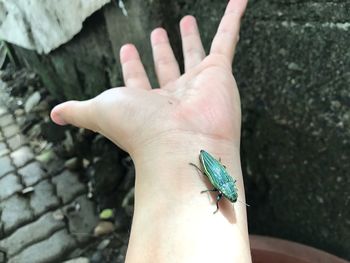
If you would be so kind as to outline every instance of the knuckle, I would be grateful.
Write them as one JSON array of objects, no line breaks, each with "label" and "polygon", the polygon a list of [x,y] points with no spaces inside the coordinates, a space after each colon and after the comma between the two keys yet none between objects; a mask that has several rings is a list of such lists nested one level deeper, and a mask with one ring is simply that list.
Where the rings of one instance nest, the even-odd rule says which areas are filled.
[{"label": "knuckle", "polygon": [[128,72],[130,71],[124,72],[125,83],[126,82],[129,80],[134,79],[139,79],[144,78],[144,73],[143,71],[139,71],[135,70],[136,71],[132,71]]},{"label": "knuckle", "polygon": [[162,57],[158,57],[156,60],[156,64],[159,66],[166,66],[172,64],[176,63],[175,62],[173,58],[168,56],[160,56]]}]

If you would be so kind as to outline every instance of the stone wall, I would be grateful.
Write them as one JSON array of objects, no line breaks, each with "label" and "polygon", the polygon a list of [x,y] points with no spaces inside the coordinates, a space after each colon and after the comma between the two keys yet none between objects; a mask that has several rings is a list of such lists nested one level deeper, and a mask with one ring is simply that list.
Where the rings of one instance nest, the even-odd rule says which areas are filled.
[{"label": "stone wall", "polygon": [[[314,246],[346,258],[350,260],[350,132],[350,94],[349,90],[350,78],[350,5],[348,1],[255,0],[250,2],[242,28],[241,38],[234,66],[234,73],[238,82],[242,99],[243,115],[242,147],[243,167],[247,192],[247,202],[251,205],[248,209],[250,232],[284,238]],[[82,31],[70,42],[46,56],[41,56],[15,47],[16,55],[26,64],[38,70],[48,88],[59,98],[82,98],[91,96],[110,86],[121,85],[120,70],[116,62],[120,46],[126,42],[134,42],[140,50],[148,71],[154,80],[148,35],[153,27],[161,25],[167,28],[172,39],[178,58],[181,59],[178,28],[176,24],[184,14],[193,14],[198,18],[201,32],[207,50],[225,6],[226,2],[205,0],[197,1],[146,1],[130,0],[125,2],[129,15],[127,19],[112,2],[87,20]]]},{"label": "stone wall", "polygon": [[249,223],[251,232],[286,238],[317,247],[350,259],[350,108],[350,51],[348,47],[350,42],[350,3],[346,1],[257,1],[251,2],[243,27],[240,45],[234,70],[238,80],[243,103],[243,162],[249,201],[252,205],[249,209]]}]

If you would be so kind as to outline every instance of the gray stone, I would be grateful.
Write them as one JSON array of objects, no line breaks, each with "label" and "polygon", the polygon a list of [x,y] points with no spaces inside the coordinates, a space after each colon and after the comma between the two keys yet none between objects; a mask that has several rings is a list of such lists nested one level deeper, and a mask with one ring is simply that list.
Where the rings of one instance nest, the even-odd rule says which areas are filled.
[{"label": "gray stone", "polygon": [[11,152],[10,151],[8,148],[6,148],[0,151],[0,157],[7,155]]},{"label": "gray stone", "polygon": [[30,204],[36,216],[41,214],[51,209],[55,208],[59,206],[59,200],[56,195],[55,197],[54,190],[54,186],[47,180],[45,180],[34,186],[34,191],[35,192],[30,195]]},{"label": "gray stone", "polygon": [[23,116],[25,113],[25,111],[21,108],[19,108],[15,110],[14,113],[16,119],[18,123],[22,123],[19,121],[18,122],[18,118]]},{"label": "gray stone", "polygon": [[8,139],[7,140],[7,144],[8,144],[10,149],[13,150],[15,150],[27,143],[27,140],[22,134],[18,134]]},{"label": "gray stone", "polygon": [[10,155],[12,159],[14,164],[18,167],[20,167],[22,166],[34,158],[34,156],[30,148],[26,146],[24,146],[11,153]]},{"label": "gray stone", "polygon": [[79,206],[79,210],[70,212],[67,212],[66,206],[64,209],[66,212],[66,216],[68,220],[70,232],[75,235],[78,242],[85,242],[91,239],[91,235],[93,234],[93,230],[96,225],[98,221],[98,216],[95,210],[94,204],[84,195],[79,197],[72,202],[71,206],[78,204]]},{"label": "gray stone", "polygon": [[5,150],[3,149],[7,149],[7,145],[3,142],[0,142],[0,151]]},{"label": "gray stone", "polygon": [[18,173],[21,175],[23,183],[26,185],[24,186],[30,186],[37,183],[37,182],[41,180],[47,176],[43,170],[41,168],[40,164],[37,162],[33,162],[31,163],[30,163],[18,170]]},{"label": "gray stone", "polygon": [[9,260],[8,263],[41,263],[56,262],[60,262],[63,256],[75,247],[75,242],[73,238],[69,236],[68,232],[64,229],[54,233],[51,237],[33,245],[28,247],[20,253],[14,257]]},{"label": "gray stone", "polygon": [[22,190],[22,188],[23,188],[18,179],[16,175],[12,174],[8,174],[0,179],[0,201],[5,199],[12,195],[18,191]]},{"label": "gray stone", "polygon": [[14,171],[14,168],[11,163],[11,159],[7,156],[2,156],[4,157],[0,157],[0,178],[4,175],[12,171]]},{"label": "gray stone", "polygon": [[29,0],[18,0],[16,1],[3,1],[0,7],[0,12],[7,15],[1,21],[0,34],[0,38],[9,42],[29,49],[33,49],[40,53],[48,53],[53,49],[68,41],[81,30],[83,21],[94,12],[111,0],[84,0],[72,1],[68,0],[56,1],[42,1],[38,2]]},{"label": "gray stone", "polygon": [[87,258],[81,257],[77,258],[71,259],[67,261],[62,262],[65,263],[88,263],[91,261]]},{"label": "gray stone", "polygon": [[[0,236],[2,239],[5,235],[3,229],[4,224],[0,219]],[[1,208],[0,211],[1,213]],[[1,216],[0,218],[1,220]]]},{"label": "gray stone", "polygon": [[0,116],[4,115],[8,113],[7,108],[4,106],[0,106]]},{"label": "gray stone", "polygon": [[111,234],[114,230],[115,232],[115,226],[112,222],[108,221],[100,221],[96,226],[94,229],[94,235],[95,237],[99,237],[104,235]]},{"label": "gray stone", "polygon": [[76,197],[86,191],[85,186],[85,185],[80,182],[79,182],[77,174],[70,172],[66,170],[60,174],[54,177],[52,180],[53,183],[56,184],[56,190],[58,195],[62,200],[64,204],[66,204],[71,201]]},{"label": "gray stone", "polygon": [[0,127],[4,127],[6,126],[14,123],[14,119],[13,118],[10,114],[7,114],[0,117]]},{"label": "gray stone", "polygon": [[9,151],[6,144],[4,142],[0,142],[0,157],[5,155],[9,153]]},{"label": "gray stone", "polygon": [[268,1],[251,1],[243,25],[240,44],[235,57],[234,69],[240,90],[242,105],[242,162],[248,203],[252,205],[248,215],[250,233],[262,233],[303,243],[325,250],[350,260],[350,233],[347,221],[350,216],[350,161],[350,95],[349,90],[350,76],[349,72],[350,56],[348,49],[350,40],[349,25],[350,1]]},{"label": "gray stone", "polygon": [[17,124],[11,124],[7,126],[2,129],[3,133],[3,135],[7,138],[9,138],[15,135],[20,133],[20,132],[19,128]]},{"label": "gray stone", "polygon": [[76,157],[72,157],[74,158],[68,159],[69,160],[65,161],[65,164],[64,164],[67,169],[72,171],[76,170],[75,171],[79,169],[81,165],[81,164],[80,160]]},{"label": "gray stone", "polygon": [[20,228],[7,238],[0,240],[0,247],[4,247],[7,250],[8,256],[12,257],[15,254],[29,246],[40,241],[50,237],[54,232],[65,227],[64,221],[59,221],[55,220],[52,213],[47,213],[35,221],[31,223]]},{"label": "gray stone", "polygon": [[34,107],[40,102],[41,96],[39,91],[35,91],[37,92],[32,93],[27,99],[24,105],[25,112],[29,113],[33,108]]},{"label": "gray stone", "polygon": [[1,217],[1,221],[3,222],[5,234],[17,228],[22,224],[32,219],[33,219],[33,215],[30,209],[30,207],[26,199],[23,197],[16,195],[15,195],[2,202],[0,202],[0,209],[2,210]]},{"label": "gray stone", "polygon": [[6,263],[7,259],[6,252],[2,249],[0,247],[0,262],[2,263]]}]

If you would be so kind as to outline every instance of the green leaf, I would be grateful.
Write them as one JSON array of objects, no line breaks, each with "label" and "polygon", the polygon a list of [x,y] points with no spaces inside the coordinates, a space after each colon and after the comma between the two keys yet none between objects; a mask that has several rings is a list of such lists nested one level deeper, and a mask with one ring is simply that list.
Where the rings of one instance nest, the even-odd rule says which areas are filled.
[{"label": "green leaf", "polygon": [[99,213],[101,214],[99,215],[100,219],[104,220],[112,218],[114,214],[112,209],[105,209]]}]

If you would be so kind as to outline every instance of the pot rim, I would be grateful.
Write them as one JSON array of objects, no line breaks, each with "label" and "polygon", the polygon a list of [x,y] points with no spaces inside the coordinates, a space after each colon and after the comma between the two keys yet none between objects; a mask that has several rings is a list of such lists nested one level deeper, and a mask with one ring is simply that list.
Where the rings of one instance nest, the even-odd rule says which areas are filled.
[{"label": "pot rim", "polygon": [[255,235],[250,235],[250,242],[251,250],[253,258],[259,255],[266,255],[270,254],[271,257],[275,255],[283,255],[291,259],[297,259],[301,262],[310,263],[321,262],[344,263],[348,263],[350,262],[321,250],[305,245],[291,241],[265,236]]}]

